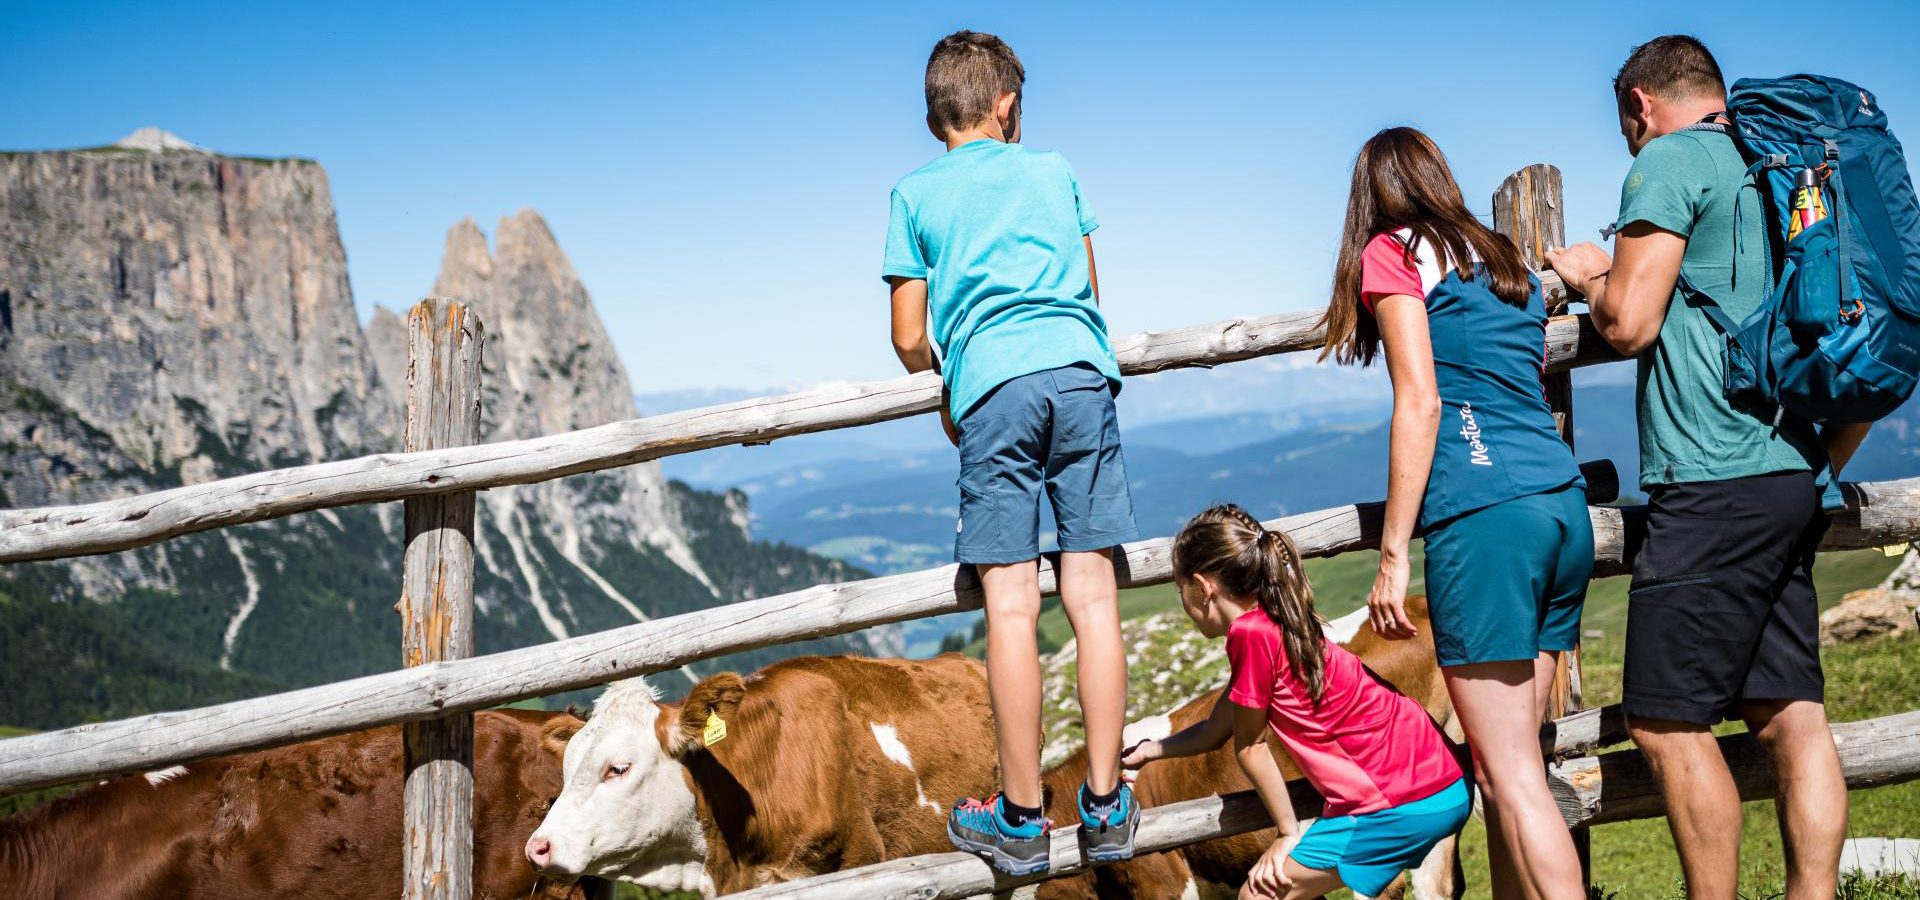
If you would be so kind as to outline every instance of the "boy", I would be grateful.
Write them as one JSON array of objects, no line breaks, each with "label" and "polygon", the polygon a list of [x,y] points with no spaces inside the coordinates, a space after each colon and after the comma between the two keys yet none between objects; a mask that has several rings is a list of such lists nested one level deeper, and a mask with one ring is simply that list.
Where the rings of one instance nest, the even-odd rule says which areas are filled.
[{"label": "boy", "polygon": [[1112,398],[1122,383],[1097,303],[1090,234],[1096,226],[1069,165],[1057,154],[1026,149],[1018,143],[1024,68],[1009,46],[995,36],[960,30],[937,43],[926,68],[927,125],[948,153],[904,177],[894,189],[883,275],[891,287],[893,344],[910,373],[936,368],[927,328],[944,361],[943,425],[961,453],[956,561],[976,566],[985,594],[989,688],[997,724],[1002,793],[986,800],[964,799],[949,814],[949,835],[958,848],[981,855],[1006,874],[1029,874],[1047,869],[1049,838],[1039,772],[1041,690],[1035,627],[1041,601],[1037,576],[1039,507],[1043,494],[1052,504],[1058,527],[1060,596],[1077,638],[1079,680],[1090,766],[1079,796],[1082,853],[1094,862],[1129,858],[1140,813],[1118,771],[1127,684],[1111,550],[1136,536]]}]

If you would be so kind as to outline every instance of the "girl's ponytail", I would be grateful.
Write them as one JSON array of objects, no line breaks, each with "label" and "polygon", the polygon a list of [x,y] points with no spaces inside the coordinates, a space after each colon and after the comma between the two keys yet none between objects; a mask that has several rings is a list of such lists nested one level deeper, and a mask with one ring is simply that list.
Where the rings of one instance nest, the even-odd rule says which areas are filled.
[{"label": "girl's ponytail", "polygon": [[1285,532],[1262,530],[1253,544],[1260,573],[1257,590],[1252,593],[1262,609],[1280,628],[1294,672],[1307,685],[1310,698],[1317,703],[1324,691],[1324,634],[1315,608],[1311,584],[1304,576],[1301,557],[1296,545]]},{"label": "girl's ponytail", "polygon": [[1195,516],[1174,539],[1173,566],[1176,578],[1183,582],[1200,572],[1217,579],[1223,589],[1233,594],[1253,598],[1280,630],[1291,667],[1307,687],[1312,700],[1318,702],[1324,690],[1325,657],[1324,635],[1297,547],[1285,532],[1265,530],[1251,515],[1236,505],[1222,504]]}]

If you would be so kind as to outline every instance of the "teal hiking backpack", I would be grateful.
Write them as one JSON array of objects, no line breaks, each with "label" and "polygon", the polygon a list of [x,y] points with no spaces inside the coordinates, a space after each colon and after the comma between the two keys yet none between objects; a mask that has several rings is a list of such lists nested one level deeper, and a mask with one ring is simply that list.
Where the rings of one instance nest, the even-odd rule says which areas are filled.
[{"label": "teal hiking backpack", "polygon": [[[1775,79],[1742,79],[1732,87],[1727,112],[1733,137],[1766,210],[1770,283],[1765,301],[1744,322],[1736,323],[1710,299],[1701,308],[1728,339],[1726,395],[1735,404],[1775,416],[1792,415],[1814,423],[1872,422],[1893,412],[1912,394],[1920,374],[1920,207],[1903,154],[1872,94],[1845,81],[1809,74]],[[1815,182],[1828,215],[1789,238],[1797,178]]]}]

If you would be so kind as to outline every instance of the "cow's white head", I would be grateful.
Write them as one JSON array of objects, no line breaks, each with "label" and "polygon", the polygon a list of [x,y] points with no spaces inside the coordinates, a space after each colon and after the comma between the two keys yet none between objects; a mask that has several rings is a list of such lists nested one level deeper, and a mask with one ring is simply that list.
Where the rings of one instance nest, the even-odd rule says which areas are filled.
[{"label": "cow's white head", "polygon": [[663,890],[695,890],[711,894],[705,871],[705,841],[684,766],[663,749],[662,711],[666,711],[669,727],[678,719],[660,705],[656,692],[643,680],[638,678],[611,684],[595,702],[589,721],[550,727],[545,744],[550,751],[563,754],[564,790],[526,845],[526,857],[541,873],[568,878],[591,876],[620,879]]}]

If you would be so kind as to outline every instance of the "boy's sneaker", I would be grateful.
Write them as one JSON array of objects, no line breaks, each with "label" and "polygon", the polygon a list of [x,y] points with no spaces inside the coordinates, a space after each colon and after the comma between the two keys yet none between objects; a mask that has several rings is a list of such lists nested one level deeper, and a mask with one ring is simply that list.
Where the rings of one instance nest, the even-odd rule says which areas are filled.
[{"label": "boy's sneaker", "polygon": [[997,870],[1008,875],[1029,875],[1044,871],[1049,867],[1050,822],[1045,819],[1019,828],[1006,823],[1001,807],[1002,797],[996,794],[984,801],[968,798],[959,801],[948,816],[948,834],[953,845],[960,850],[980,856]]},{"label": "boy's sneaker", "polygon": [[1112,805],[1090,810],[1088,788],[1083,784],[1080,789],[1076,805],[1080,812],[1081,824],[1079,840],[1083,855],[1089,863],[1103,863],[1130,859],[1134,854],[1134,840],[1140,817],[1140,810],[1130,785],[1123,781],[1118,789],[1116,798]]}]

